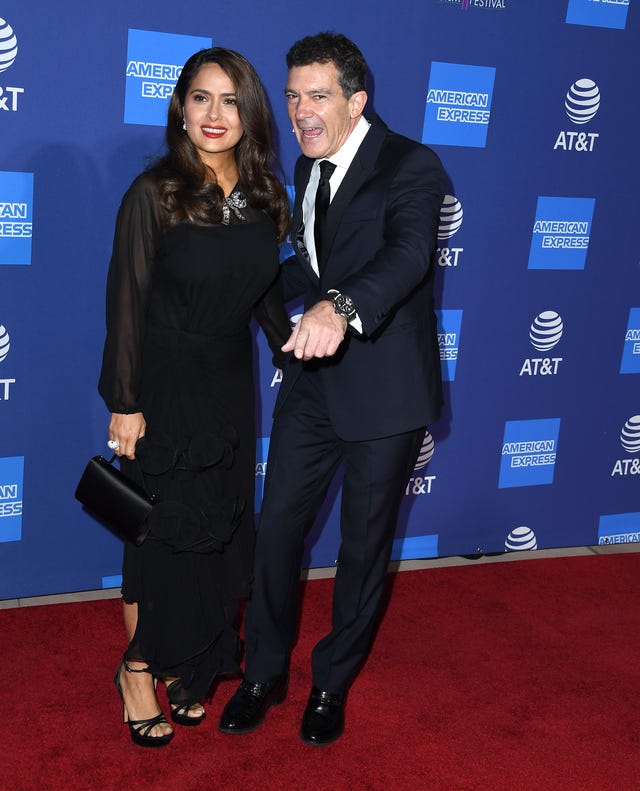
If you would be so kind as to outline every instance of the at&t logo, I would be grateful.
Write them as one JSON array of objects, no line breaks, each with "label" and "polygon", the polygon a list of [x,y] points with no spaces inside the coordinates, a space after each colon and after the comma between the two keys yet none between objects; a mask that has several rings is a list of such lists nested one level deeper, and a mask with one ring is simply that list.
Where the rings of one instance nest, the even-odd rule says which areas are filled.
[{"label": "at&t logo", "polygon": [[[582,125],[591,121],[597,113],[600,105],[600,90],[594,81],[588,78],[582,78],[573,83],[567,92],[565,99],[565,111],[570,120],[577,125]],[[559,149],[567,151],[590,152],[594,150],[595,141],[599,138],[599,133],[595,132],[573,131],[559,131],[554,146],[554,151]]]},{"label": "at&t logo", "polygon": [[[281,368],[276,368],[270,384],[270,389],[281,383],[283,379],[283,372]],[[293,329],[302,316],[302,312],[289,316],[290,320],[291,328]]]},{"label": "at&t logo", "polygon": [[[620,441],[623,448],[628,454],[640,454],[640,415],[635,415],[628,419],[621,430]],[[640,475],[640,458],[625,458],[616,460],[611,476]]]},{"label": "at&t logo", "polygon": [[259,513],[261,506],[263,497],[265,478],[267,470],[267,462],[270,439],[269,437],[258,437],[256,440],[256,454],[255,477],[255,491],[254,512]]},{"label": "at&t logo", "polygon": [[[440,212],[440,222],[438,230],[438,240],[447,242],[460,228],[463,220],[463,211],[461,203],[455,196],[445,195],[444,199]],[[463,251],[463,247],[443,247],[437,248],[438,256],[438,265],[444,267],[457,267],[460,255]]]},{"label": "at&t logo", "polygon": [[534,532],[528,526],[520,526],[513,529],[505,541],[505,552],[514,551],[533,550],[537,549],[537,540]]},{"label": "at&t logo", "polygon": [[[405,496],[414,495],[430,494],[432,490],[432,485],[436,478],[436,475],[427,475],[421,474],[410,478],[405,491]],[[435,448],[435,444],[433,438],[427,430],[426,432],[414,468],[414,473],[419,472],[427,466],[433,456]]]},{"label": "at&t logo", "polygon": [[[8,332],[4,326],[0,324],[0,363],[2,363],[8,356],[10,348],[10,337]],[[10,386],[15,383],[15,379],[6,379],[0,378],[0,401],[5,401],[9,400],[10,394]]]},{"label": "at&t logo", "polygon": [[[532,347],[541,352],[548,352],[556,346],[562,337],[563,329],[563,323],[559,313],[549,310],[541,313],[535,318],[530,328],[529,336]],[[556,375],[563,358],[557,357],[540,356],[525,359],[520,370],[519,376]]]},{"label": "at&t logo", "polygon": [[[11,26],[5,20],[0,18],[0,74],[11,67],[15,60],[18,52],[17,38]],[[15,112],[18,110],[18,96],[24,93],[24,88],[7,86],[0,87],[0,110]]]}]

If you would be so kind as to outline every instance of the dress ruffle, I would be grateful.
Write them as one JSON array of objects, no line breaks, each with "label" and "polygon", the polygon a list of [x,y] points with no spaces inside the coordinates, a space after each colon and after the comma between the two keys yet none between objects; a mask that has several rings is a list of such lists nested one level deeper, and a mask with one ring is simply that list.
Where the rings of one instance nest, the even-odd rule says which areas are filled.
[{"label": "dress ruffle", "polygon": [[154,492],[154,479],[169,478],[188,488],[191,495],[189,503],[161,496],[153,509],[150,520],[150,535],[168,545],[175,552],[196,552],[200,553],[221,552],[230,541],[241,520],[246,504],[243,498],[229,493],[211,492],[215,499],[210,499],[202,493],[211,490],[211,486],[197,488],[197,480],[205,472],[208,477],[215,467],[229,471],[234,463],[239,442],[236,429],[229,424],[222,427],[219,434],[205,432],[176,443],[166,433],[151,429],[137,444],[136,453],[148,490]]}]

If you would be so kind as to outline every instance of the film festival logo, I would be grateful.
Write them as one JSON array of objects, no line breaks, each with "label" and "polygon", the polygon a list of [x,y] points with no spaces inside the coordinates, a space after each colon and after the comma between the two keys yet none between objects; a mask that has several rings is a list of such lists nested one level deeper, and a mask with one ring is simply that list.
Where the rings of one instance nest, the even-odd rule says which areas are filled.
[{"label": "film festival logo", "polygon": [[476,147],[485,147],[491,112],[492,97],[496,68],[490,67],[439,62],[433,62],[431,66],[422,134],[422,142],[428,144]]},{"label": "film festival logo", "polygon": [[437,324],[437,333],[442,371],[443,381],[454,381],[455,377],[459,348],[459,343],[463,310],[459,309],[449,309],[447,310],[436,310]]},{"label": "film festival logo", "polygon": [[33,190],[34,178],[32,173],[24,173],[1,171],[0,176],[0,264],[13,265],[31,265],[33,196]]},{"label": "film festival logo", "polygon": [[[4,325],[0,324],[0,365],[6,360],[10,350],[10,335]],[[10,396],[10,387],[17,380],[10,378],[0,378],[0,402],[9,400]]]},{"label": "film festival logo", "polygon": [[[433,481],[436,479],[436,475],[427,475],[423,474],[411,476],[406,487],[405,496],[416,495],[431,494]],[[427,429],[414,468],[414,473],[422,471],[429,463],[434,455],[435,447],[435,441]]]},{"label": "film festival logo", "polygon": [[498,488],[503,488],[552,484],[554,478],[560,421],[559,417],[551,419],[506,421],[502,447]]},{"label": "film festival logo", "polygon": [[[463,219],[463,209],[461,203],[455,196],[445,195],[440,213],[438,233],[437,235],[439,242],[446,242],[458,232],[462,225]],[[438,258],[438,265],[442,267],[457,267],[464,247],[449,247],[441,246],[437,248]]]},{"label": "film festival logo", "polygon": [[[600,104],[601,97],[599,89],[595,82],[588,78],[582,78],[573,83],[567,92],[565,99],[565,112],[569,119],[576,125],[583,125],[589,123],[597,114]],[[571,131],[560,131],[553,146],[554,150],[560,149],[565,151],[590,152],[594,150],[595,141],[599,138],[599,132]]]},{"label": "film festival logo", "polygon": [[22,533],[22,504],[24,457],[6,457],[0,459],[0,542],[21,541]]},{"label": "film festival logo", "polygon": [[125,77],[125,97],[124,122],[130,124],[165,126],[169,101],[183,65],[194,52],[212,45],[212,38],[190,36],[133,29],[129,29],[128,36],[127,62]]},{"label": "film festival logo", "polygon": [[631,0],[569,0],[565,23],[589,26],[621,29],[625,29],[628,8]]},{"label": "film festival logo", "polygon": [[622,428],[620,435],[620,443],[624,451],[625,451],[633,457],[617,459],[611,473],[611,477],[621,476],[623,477],[635,475],[640,475],[640,454],[640,435],[640,415],[634,415],[627,420]]},{"label": "film festival logo", "polygon": [[440,4],[452,7],[456,7],[460,10],[465,11],[472,9],[476,9],[488,11],[497,10],[495,11],[506,10],[507,5],[505,0],[440,0]]},{"label": "film festival logo", "polygon": [[[0,74],[2,74],[10,68],[15,62],[18,52],[18,45],[17,38],[10,24],[0,17]],[[4,86],[0,86],[0,110],[11,112],[17,112],[19,105],[19,98],[24,92],[24,88],[20,87]]]},{"label": "film festival logo", "polygon": [[630,310],[627,328],[624,339],[622,357],[620,369],[620,374],[627,374],[640,373],[640,308],[631,308]]},{"label": "film festival logo", "polygon": [[532,235],[528,265],[528,269],[575,270],[584,269],[589,244],[593,214],[595,206],[595,198],[551,197],[539,196],[538,200]]},{"label": "film festival logo", "polygon": [[[547,310],[536,316],[530,327],[529,336],[530,343],[535,349],[543,354],[548,354],[561,340],[563,332],[563,321],[559,314],[552,310]],[[563,357],[538,356],[525,359],[520,369],[519,376],[543,376],[556,375]]]}]

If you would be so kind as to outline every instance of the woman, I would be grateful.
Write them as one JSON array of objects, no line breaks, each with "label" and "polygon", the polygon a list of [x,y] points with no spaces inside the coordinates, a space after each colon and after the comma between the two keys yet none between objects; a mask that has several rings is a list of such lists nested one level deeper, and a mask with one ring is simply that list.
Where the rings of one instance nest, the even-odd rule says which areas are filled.
[{"label": "woman", "polygon": [[123,199],[118,216],[107,287],[107,334],[99,390],[111,413],[109,444],[121,459],[122,469],[158,498],[150,521],[151,533],[142,546],[126,545],[123,566],[124,622],[130,642],[115,678],[133,742],[143,746],[164,746],[173,737],[173,729],[161,711],[154,691],[157,678],[165,681],[174,723],[196,725],[205,717],[203,702],[216,675],[238,671],[239,639],[233,627],[238,597],[247,594],[254,538],[253,499],[255,448],[252,346],[249,324],[254,309],[276,356],[289,334],[289,323],[277,290],[278,246],[288,227],[289,208],[285,190],[272,172],[271,118],[263,87],[250,62],[234,51],[215,47],[195,53],[184,66],[170,101],[166,134],[168,153],[155,165],[136,178]]}]

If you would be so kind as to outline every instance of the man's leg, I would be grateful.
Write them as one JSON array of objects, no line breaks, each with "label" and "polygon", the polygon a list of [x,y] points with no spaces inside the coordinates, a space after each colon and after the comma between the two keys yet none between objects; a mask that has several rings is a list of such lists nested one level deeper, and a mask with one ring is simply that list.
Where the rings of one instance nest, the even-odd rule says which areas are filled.
[{"label": "man's leg", "polygon": [[246,649],[245,680],[223,712],[220,727],[226,733],[245,733],[261,723],[269,706],[282,701],[291,645],[295,637],[301,560],[305,538],[319,510],[340,459],[341,444],[332,430],[325,412],[317,378],[312,374],[303,373],[276,419],[271,436],[263,502],[257,536],[252,593],[247,605],[245,624]]},{"label": "man's leg", "polygon": [[400,509],[408,479],[415,462],[426,429],[421,428],[413,432],[368,442],[345,444],[344,455],[345,471],[342,494],[341,531],[342,537],[333,594],[332,631],[315,646],[313,653],[313,678],[315,686],[332,692],[345,693],[356,674],[369,649],[385,581]]},{"label": "man's leg", "polygon": [[304,741],[316,744],[330,743],[342,733],[344,698],[370,647],[376,623],[399,512],[407,481],[416,459],[424,434],[423,428],[401,435],[367,442],[343,443],[345,473],[342,494],[341,530],[342,538],[333,593],[332,631],[315,646],[312,656],[313,690],[303,720],[301,735]]}]

